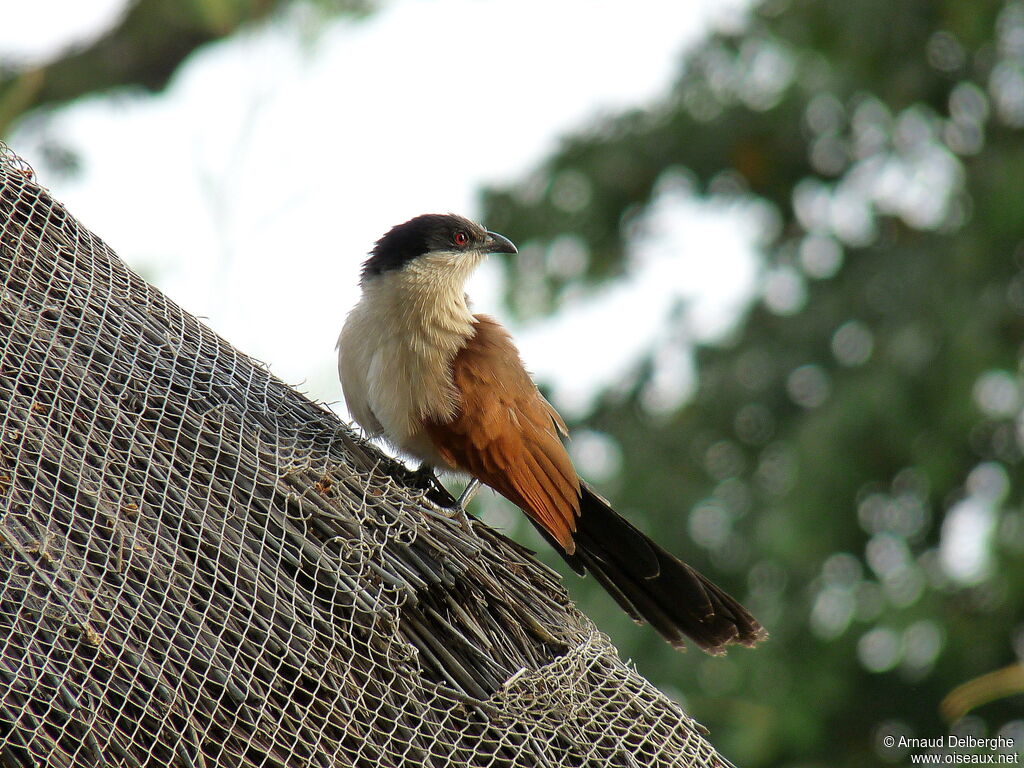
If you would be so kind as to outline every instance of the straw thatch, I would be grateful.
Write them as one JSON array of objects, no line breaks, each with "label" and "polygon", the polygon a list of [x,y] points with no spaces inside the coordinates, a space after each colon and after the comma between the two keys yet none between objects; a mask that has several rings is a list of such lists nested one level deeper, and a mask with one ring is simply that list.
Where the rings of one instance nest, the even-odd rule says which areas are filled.
[{"label": "straw thatch", "polygon": [[470,535],[412,486],[408,471],[362,442],[329,411],[281,383],[144,282],[46,193],[9,152],[0,152],[0,766],[367,766],[713,766],[722,764],[690,719],[617,657],[608,640],[570,605],[556,576],[518,546],[478,523]]}]

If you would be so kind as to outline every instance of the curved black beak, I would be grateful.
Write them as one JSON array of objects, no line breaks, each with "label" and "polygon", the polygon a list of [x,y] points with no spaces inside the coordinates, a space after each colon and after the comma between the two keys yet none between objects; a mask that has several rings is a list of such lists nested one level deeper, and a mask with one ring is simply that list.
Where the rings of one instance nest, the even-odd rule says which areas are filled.
[{"label": "curved black beak", "polygon": [[502,253],[515,254],[518,252],[516,246],[507,238],[499,234],[488,231],[482,248],[488,253]]}]

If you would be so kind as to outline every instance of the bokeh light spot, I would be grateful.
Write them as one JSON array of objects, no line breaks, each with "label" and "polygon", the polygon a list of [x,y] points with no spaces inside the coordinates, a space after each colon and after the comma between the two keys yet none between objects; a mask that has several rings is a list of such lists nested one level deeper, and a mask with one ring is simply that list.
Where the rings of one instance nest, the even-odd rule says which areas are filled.
[{"label": "bokeh light spot", "polygon": [[821,367],[815,364],[808,364],[797,368],[791,372],[787,380],[787,391],[793,401],[802,407],[809,409],[815,408],[825,403],[830,391],[830,383],[827,375]]},{"label": "bokeh light spot", "polygon": [[850,367],[861,365],[868,361],[872,353],[874,344],[873,335],[868,327],[862,322],[852,320],[841,326],[833,335],[831,344],[833,353],[840,364]]},{"label": "bokeh light spot", "polygon": [[888,627],[878,627],[869,631],[860,638],[857,648],[858,657],[863,667],[871,672],[880,673],[890,670],[899,663],[901,650],[901,639],[898,633]]}]

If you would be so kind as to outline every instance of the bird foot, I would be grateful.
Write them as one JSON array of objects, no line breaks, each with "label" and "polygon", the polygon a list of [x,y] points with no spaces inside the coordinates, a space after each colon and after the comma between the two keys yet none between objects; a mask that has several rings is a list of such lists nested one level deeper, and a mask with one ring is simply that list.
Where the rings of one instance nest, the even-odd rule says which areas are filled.
[{"label": "bird foot", "polygon": [[468,534],[472,534],[472,520],[467,511],[467,506],[474,497],[479,489],[480,485],[480,481],[474,478],[469,483],[458,499],[455,506],[450,508],[453,518],[459,522],[464,531]]},{"label": "bird foot", "polygon": [[459,523],[460,527],[466,534],[473,535],[472,523],[472,519],[463,507],[460,505],[449,508],[445,511],[449,518],[454,520]]},{"label": "bird foot", "polygon": [[[423,482],[428,483],[424,489],[428,491],[428,499],[440,514],[444,518],[457,521],[464,532],[472,535],[472,517],[467,513],[466,508],[478,490],[480,485],[479,481],[475,479],[471,480],[464,491],[457,500],[442,486],[431,469],[421,466],[415,473],[426,480]],[[449,503],[441,503],[429,493],[437,488],[441,490]]]}]

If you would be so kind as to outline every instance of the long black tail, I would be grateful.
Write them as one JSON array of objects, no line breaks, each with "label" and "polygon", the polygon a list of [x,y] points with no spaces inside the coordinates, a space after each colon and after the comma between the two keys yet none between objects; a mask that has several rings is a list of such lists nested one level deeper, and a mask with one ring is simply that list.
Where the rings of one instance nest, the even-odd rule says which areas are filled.
[{"label": "long black tail", "polygon": [[648,621],[673,647],[684,648],[683,636],[688,637],[701,648],[711,654],[724,654],[726,645],[732,643],[753,646],[767,637],[767,633],[753,616],[737,601],[701,574],[663,549],[612,509],[608,503],[583,483],[581,510],[575,535],[576,553],[568,556],[556,543],[556,548],[575,571],[582,574],[588,570],[635,621]]}]

